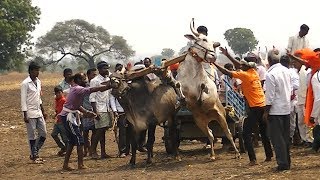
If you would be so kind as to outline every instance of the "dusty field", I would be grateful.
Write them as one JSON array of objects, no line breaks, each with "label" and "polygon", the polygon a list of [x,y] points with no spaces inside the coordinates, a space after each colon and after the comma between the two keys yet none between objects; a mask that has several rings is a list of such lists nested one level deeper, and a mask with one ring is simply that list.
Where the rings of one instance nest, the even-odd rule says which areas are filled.
[{"label": "dusty field", "polygon": [[[216,150],[217,161],[213,162],[208,160],[209,155],[207,151],[202,149],[203,144],[198,142],[184,142],[181,144],[182,154],[182,162],[178,162],[166,155],[163,143],[161,139],[163,132],[159,126],[157,129],[157,137],[154,150],[155,154],[154,163],[150,166],[146,166],[145,162],[146,154],[142,153],[138,153],[137,166],[134,170],[127,165],[129,157],[123,159],[116,158],[117,152],[112,132],[108,132],[107,139],[107,153],[115,158],[104,160],[97,160],[85,159],[85,164],[90,168],[82,171],[62,172],[61,170],[63,158],[56,156],[58,149],[50,135],[53,125],[54,119],[47,119],[48,138],[40,154],[46,161],[43,165],[32,164],[28,158],[29,150],[27,142],[25,126],[21,116],[20,105],[20,95],[19,84],[27,75],[23,74],[12,73],[12,74],[0,76],[0,141],[1,145],[0,152],[0,179],[60,179],[64,178],[73,179],[79,178],[90,179],[320,179],[319,167],[320,167],[319,155],[310,154],[304,149],[292,149],[292,170],[280,173],[276,173],[272,170],[276,165],[275,161],[264,163],[264,153],[261,146],[256,149],[258,161],[260,165],[252,167],[247,167],[248,159],[247,155],[243,154],[242,159],[238,160],[233,159],[233,155],[222,150],[220,145],[217,145]],[[40,74],[40,78],[43,83],[43,100],[46,110],[49,114],[53,114],[53,95],[52,91],[53,87],[61,79],[60,75],[54,74]],[[71,164],[76,168],[76,153],[73,153]]]}]

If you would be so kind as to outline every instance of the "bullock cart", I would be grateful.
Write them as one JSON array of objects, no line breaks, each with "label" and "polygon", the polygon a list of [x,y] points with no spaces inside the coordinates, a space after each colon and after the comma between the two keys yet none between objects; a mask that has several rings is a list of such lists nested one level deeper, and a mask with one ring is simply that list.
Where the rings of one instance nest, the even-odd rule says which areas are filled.
[{"label": "bullock cart", "polygon": [[[227,78],[224,80],[226,83],[226,104],[227,120],[228,126],[234,138],[239,138],[239,145],[242,152],[244,151],[244,147],[242,139],[242,131],[243,121],[246,116],[245,106],[245,102],[243,98],[240,94],[233,90],[232,86],[229,82],[231,80]],[[195,123],[193,115],[189,110],[185,108],[181,108],[176,114],[174,124],[176,128],[178,141],[179,142],[183,140],[193,140],[206,141],[207,137],[198,127]],[[163,61],[159,64],[157,64],[148,68],[126,74],[125,79],[130,80],[143,76],[156,71],[160,69],[165,69],[171,65],[185,60],[186,54],[170,60]],[[170,155],[173,151],[171,139],[169,135],[169,128],[166,121],[163,126],[164,128],[164,137],[166,152]],[[225,137],[225,133],[217,121],[211,121],[209,124],[210,129],[213,131],[215,137]]]}]

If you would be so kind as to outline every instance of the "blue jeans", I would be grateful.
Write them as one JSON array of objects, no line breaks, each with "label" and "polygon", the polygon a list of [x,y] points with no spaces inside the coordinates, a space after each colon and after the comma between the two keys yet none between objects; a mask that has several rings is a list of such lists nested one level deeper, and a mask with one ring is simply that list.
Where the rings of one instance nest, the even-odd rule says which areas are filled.
[{"label": "blue jeans", "polygon": [[[55,123],[51,134],[52,138],[53,138],[60,149],[65,150],[66,150],[67,142],[68,144],[68,139],[66,133],[66,131],[62,122],[60,123]],[[61,139],[59,138],[59,133],[61,138]],[[61,142],[61,140],[62,139],[63,142]]]}]

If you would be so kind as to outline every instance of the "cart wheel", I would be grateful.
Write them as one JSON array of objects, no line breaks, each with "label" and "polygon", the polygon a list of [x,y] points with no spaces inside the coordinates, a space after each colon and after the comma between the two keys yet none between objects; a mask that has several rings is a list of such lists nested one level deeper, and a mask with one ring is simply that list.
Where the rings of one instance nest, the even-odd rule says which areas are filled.
[{"label": "cart wheel", "polygon": [[170,128],[166,127],[164,129],[164,137],[165,147],[167,154],[173,154],[173,146],[169,133],[169,129]]}]

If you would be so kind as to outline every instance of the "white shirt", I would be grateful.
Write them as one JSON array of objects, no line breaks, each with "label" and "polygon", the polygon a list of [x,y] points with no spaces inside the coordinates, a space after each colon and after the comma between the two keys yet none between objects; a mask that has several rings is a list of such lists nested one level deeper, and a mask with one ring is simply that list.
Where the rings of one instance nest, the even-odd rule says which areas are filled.
[{"label": "white shirt", "polygon": [[298,97],[297,96],[297,92],[299,88],[299,75],[297,71],[297,69],[293,68],[289,68],[289,70],[291,78],[292,92],[291,91],[292,96],[293,94],[295,95],[294,99],[291,100],[291,111],[294,111],[294,108],[297,104]]},{"label": "white shirt", "polygon": [[298,35],[300,34],[293,36],[292,35],[289,39],[288,46],[287,48],[290,53],[294,53],[295,51],[301,49],[310,47],[309,46],[309,42],[307,38],[305,37],[307,36],[301,37]]},{"label": "white shirt", "polygon": [[[101,91],[91,93],[89,97],[89,101],[91,102],[95,102],[96,104],[97,112],[109,112],[109,106],[110,90],[106,90],[108,91],[99,92]],[[110,79],[108,76],[104,77],[99,74],[97,76],[90,81],[90,87],[98,87],[102,86],[101,83],[109,80]]]},{"label": "white shirt", "polygon": [[36,84],[32,81],[30,77],[27,77],[21,84],[21,105],[22,111],[26,111],[27,113],[27,117],[30,118],[36,118],[43,117],[43,116],[40,105],[42,104],[41,95],[41,82],[37,77],[36,80]]},{"label": "white shirt", "polygon": [[318,124],[320,124],[320,93],[320,75],[319,71],[312,76],[311,81],[313,93],[314,99],[313,108],[311,113],[311,117],[314,117],[317,122],[318,120]]},{"label": "white shirt", "polygon": [[124,112],[124,110],[116,98],[111,94],[110,95],[110,105],[113,112],[120,112],[120,113]]},{"label": "white shirt", "polygon": [[260,81],[262,81],[266,79],[266,72],[267,74],[266,68],[262,65],[258,65],[257,67],[257,71],[259,75]]},{"label": "white shirt", "polygon": [[271,105],[271,109],[270,110],[269,115],[286,115],[290,114],[290,109],[291,87],[291,79],[289,69],[283,66],[279,63],[273,65],[268,69],[265,82],[266,88],[265,97],[266,95],[266,105]]},{"label": "white shirt", "polygon": [[297,105],[304,105],[306,100],[307,86],[308,88],[307,74],[309,73],[310,69],[310,67],[307,71],[306,68],[303,64],[301,68],[300,67],[299,76],[299,86],[297,94],[298,96],[298,100]]}]

